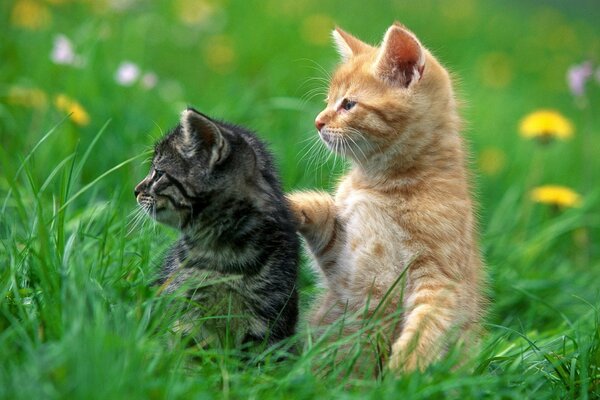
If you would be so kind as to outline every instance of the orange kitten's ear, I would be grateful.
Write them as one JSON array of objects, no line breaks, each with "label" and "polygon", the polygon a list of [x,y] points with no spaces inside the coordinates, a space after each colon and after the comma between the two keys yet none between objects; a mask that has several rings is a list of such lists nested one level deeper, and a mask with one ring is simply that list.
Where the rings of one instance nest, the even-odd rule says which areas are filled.
[{"label": "orange kitten's ear", "polygon": [[363,42],[359,39],[337,27],[332,31],[332,36],[338,52],[344,62],[351,58],[354,55],[358,54],[371,48],[372,47]]},{"label": "orange kitten's ear", "polygon": [[396,23],[389,28],[386,33],[375,64],[375,71],[377,75],[386,80],[404,87],[408,87],[411,83],[416,82],[421,78],[425,65],[425,56],[424,51],[419,41],[413,33]]}]

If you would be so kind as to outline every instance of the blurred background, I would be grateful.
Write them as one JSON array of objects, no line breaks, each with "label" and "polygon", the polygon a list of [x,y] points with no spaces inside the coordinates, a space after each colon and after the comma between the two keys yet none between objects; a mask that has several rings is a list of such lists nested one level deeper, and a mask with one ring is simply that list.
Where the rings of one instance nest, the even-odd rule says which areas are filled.
[{"label": "blurred background", "polygon": [[[287,189],[311,187],[332,189],[346,165],[333,163],[317,140],[312,121],[323,106],[327,75],[339,61],[330,39],[330,31],[337,24],[369,43],[377,44],[388,26],[396,20],[408,26],[454,75],[465,122],[464,135],[470,147],[474,189],[479,201],[484,250],[492,268],[515,262],[505,250],[534,236],[542,224],[570,212],[592,225],[564,228],[568,239],[552,243],[552,250],[584,269],[598,257],[597,238],[598,172],[600,165],[600,117],[597,112],[600,99],[600,8],[595,1],[394,1],[366,4],[361,1],[284,1],[186,0],[164,1],[122,0],[73,1],[65,0],[18,0],[1,2],[0,9],[3,29],[0,50],[0,140],[4,168],[0,180],[0,192],[11,191],[7,177],[15,174],[22,160],[35,148],[29,167],[31,176],[44,181],[52,169],[76,151],[82,152],[94,145],[75,182],[82,187],[102,176],[91,189],[71,203],[78,210],[110,200],[125,212],[136,207],[130,191],[148,170],[142,159],[129,160],[148,150],[155,140],[177,123],[179,112],[189,104],[215,117],[248,126],[271,144]],[[544,241],[523,251],[531,257],[545,250]],[[50,199],[56,194],[48,189],[40,196]],[[37,144],[50,131],[48,138]]]}]

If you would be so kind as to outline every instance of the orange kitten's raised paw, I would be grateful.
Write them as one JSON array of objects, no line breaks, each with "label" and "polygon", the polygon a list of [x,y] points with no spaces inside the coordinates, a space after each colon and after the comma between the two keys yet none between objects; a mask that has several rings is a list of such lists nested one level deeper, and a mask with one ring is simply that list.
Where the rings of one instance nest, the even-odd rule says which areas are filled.
[{"label": "orange kitten's raised paw", "polygon": [[331,196],[323,192],[295,192],[286,196],[291,206],[293,212],[300,225],[300,230],[315,230],[322,231],[328,224],[332,223],[335,213],[335,205]]},{"label": "orange kitten's raised paw", "polygon": [[309,191],[307,192],[297,192],[286,195],[295,216],[299,223],[299,230],[305,239],[312,253],[318,255],[321,259],[321,268],[326,276],[332,277],[331,273],[336,262],[337,257],[342,244],[343,233],[338,220],[337,212],[335,203],[332,197],[328,194],[324,192]]},{"label": "orange kitten's raised paw", "polygon": [[308,219],[306,214],[302,208],[302,203],[299,198],[298,193],[291,194],[286,194],[286,199],[288,202],[291,210],[295,219],[298,223],[300,227],[302,227],[307,224]]}]

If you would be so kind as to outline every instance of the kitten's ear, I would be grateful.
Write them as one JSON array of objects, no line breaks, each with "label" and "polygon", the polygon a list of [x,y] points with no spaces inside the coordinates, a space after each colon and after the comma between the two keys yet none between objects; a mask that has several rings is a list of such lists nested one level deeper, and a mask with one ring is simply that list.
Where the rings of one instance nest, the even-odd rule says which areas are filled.
[{"label": "kitten's ear", "polygon": [[188,108],[182,112],[180,121],[183,138],[184,155],[188,157],[192,157],[198,148],[209,150],[211,165],[217,164],[223,161],[229,153],[229,145],[221,130],[218,125],[205,116],[199,113],[192,108]]},{"label": "kitten's ear", "polygon": [[425,66],[425,54],[421,44],[414,34],[398,23],[396,23],[387,30],[377,58],[375,64],[375,73],[385,80],[399,85],[403,87],[407,87],[412,83],[419,81],[423,73]]},{"label": "kitten's ear", "polygon": [[337,50],[341,57],[343,62],[345,62],[353,56],[360,53],[366,51],[372,47],[363,42],[359,39],[337,27],[332,31],[332,36]]}]

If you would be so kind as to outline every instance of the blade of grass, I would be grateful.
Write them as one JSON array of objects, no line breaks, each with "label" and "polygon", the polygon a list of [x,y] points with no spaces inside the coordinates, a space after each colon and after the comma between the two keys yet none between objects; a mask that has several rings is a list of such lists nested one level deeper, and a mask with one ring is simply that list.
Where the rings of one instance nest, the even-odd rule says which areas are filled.
[{"label": "blade of grass", "polygon": [[[34,146],[27,154],[21,163],[16,172],[14,177],[14,181],[16,181],[20,173],[29,160],[36,151],[53,133],[57,131],[58,127],[63,124],[65,120],[69,118],[70,114],[66,116],[49,130]],[[12,196],[12,190],[9,190],[5,198],[2,209],[2,213],[4,213],[6,209],[8,199]]]},{"label": "blade of grass", "polygon": [[147,155],[143,153],[128,159],[120,163],[106,171],[100,175],[95,179],[83,187],[67,200],[56,212],[55,217],[61,212],[75,200],[84,193],[96,184],[101,180],[107,176],[133,161]]}]

